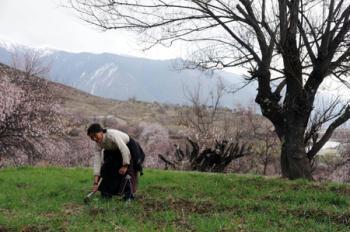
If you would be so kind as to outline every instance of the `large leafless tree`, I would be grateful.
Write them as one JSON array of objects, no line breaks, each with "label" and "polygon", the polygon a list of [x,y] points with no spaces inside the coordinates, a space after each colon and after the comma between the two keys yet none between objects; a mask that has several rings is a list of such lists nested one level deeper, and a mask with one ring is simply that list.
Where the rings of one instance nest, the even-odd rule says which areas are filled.
[{"label": "large leafless tree", "polygon": [[183,42],[196,43],[198,49],[194,53],[192,67],[213,68],[223,68],[237,66],[248,68],[250,74],[249,79],[259,82],[256,101],[261,107],[262,114],[271,121],[282,144],[281,159],[282,175],[291,179],[298,178],[312,178],[310,160],[328,139],[335,129],[350,117],[350,107],[345,107],[338,117],[334,119],[324,134],[314,142],[311,149],[306,150],[305,136],[314,107],[315,97],[321,85],[329,79],[337,79],[346,84],[349,70],[350,38],[350,8],[348,0],[69,0],[69,6],[75,9],[83,20],[105,30],[116,29],[124,29],[139,32],[146,44],[147,48],[160,44],[170,46],[179,41]]}]

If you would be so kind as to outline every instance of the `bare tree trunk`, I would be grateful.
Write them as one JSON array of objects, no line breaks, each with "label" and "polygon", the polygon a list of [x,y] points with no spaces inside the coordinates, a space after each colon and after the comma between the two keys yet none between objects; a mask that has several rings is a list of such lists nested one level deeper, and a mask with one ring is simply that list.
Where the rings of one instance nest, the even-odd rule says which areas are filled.
[{"label": "bare tree trunk", "polygon": [[285,131],[284,139],[282,140],[281,159],[281,166],[282,176],[286,178],[291,179],[304,178],[312,180],[311,167],[310,163],[305,150],[304,137],[305,128],[301,125],[297,125],[293,126],[287,123],[288,127]]},{"label": "bare tree trunk", "polygon": [[311,166],[309,160],[307,159],[305,151],[303,151],[303,147],[295,144],[290,143],[288,144],[286,143],[282,146],[281,163],[282,176],[291,179],[304,178],[312,180],[313,179],[311,173]]}]

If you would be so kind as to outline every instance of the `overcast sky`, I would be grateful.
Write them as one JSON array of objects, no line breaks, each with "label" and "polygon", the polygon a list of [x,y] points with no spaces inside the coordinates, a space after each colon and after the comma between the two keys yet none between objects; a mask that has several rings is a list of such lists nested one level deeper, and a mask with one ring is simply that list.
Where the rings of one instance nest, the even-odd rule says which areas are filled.
[{"label": "overcast sky", "polygon": [[169,48],[157,47],[145,53],[141,51],[141,47],[137,45],[137,39],[136,35],[126,32],[114,31],[103,32],[85,23],[77,18],[72,10],[59,7],[59,0],[0,0],[0,40],[4,40],[37,48],[40,47],[48,47],[62,50],[78,52],[82,51],[99,53],[105,52],[158,59],[165,59],[183,56],[187,52],[177,47]]}]

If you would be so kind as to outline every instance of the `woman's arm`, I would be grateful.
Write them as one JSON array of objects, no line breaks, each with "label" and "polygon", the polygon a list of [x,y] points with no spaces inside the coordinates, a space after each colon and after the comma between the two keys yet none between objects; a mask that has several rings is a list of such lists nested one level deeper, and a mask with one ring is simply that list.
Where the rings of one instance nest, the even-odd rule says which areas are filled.
[{"label": "woman's arm", "polygon": [[100,176],[100,171],[101,167],[102,159],[103,152],[101,148],[100,148],[96,145],[95,151],[94,153],[93,168],[93,172],[94,176]]},{"label": "woman's arm", "polygon": [[100,180],[100,176],[96,175],[94,177],[93,187],[92,191],[95,192],[98,190],[99,180]]},{"label": "woman's arm", "polygon": [[130,151],[126,144],[122,138],[118,136],[114,136],[111,138],[113,141],[118,147],[122,155],[123,162],[123,166],[128,166],[130,163],[131,158]]},{"label": "woman's arm", "polygon": [[98,183],[100,179],[101,159],[102,161],[102,149],[96,145],[94,153],[93,168],[93,172],[94,176],[93,185],[92,191],[95,192],[98,190]]}]

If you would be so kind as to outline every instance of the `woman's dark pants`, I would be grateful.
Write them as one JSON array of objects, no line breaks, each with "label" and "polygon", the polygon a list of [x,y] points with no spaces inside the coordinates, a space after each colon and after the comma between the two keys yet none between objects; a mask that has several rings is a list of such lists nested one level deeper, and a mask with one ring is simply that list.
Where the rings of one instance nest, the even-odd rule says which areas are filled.
[{"label": "woman's dark pants", "polygon": [[[127,174],[123,175],[119,174],[119,170],[122,166],[122,156],[120,150],[104,150],[104,162],[101,168],[101,176],[103,179],[100,185],[98,190],[100,191],[102,196],[107,198],[117,194],[122,195],[124,194],[124,199],[126,200],[134,198],[133,194],[136,192],[137,180],[137,172],[134,171],[132,159],[126,173]],[[135,152],[135,147],[138,149],[136,142],[131,138],[130,141],[127,145],[130,151],[130,153]],[[126,177],[129,175],[131,177]]]}]

